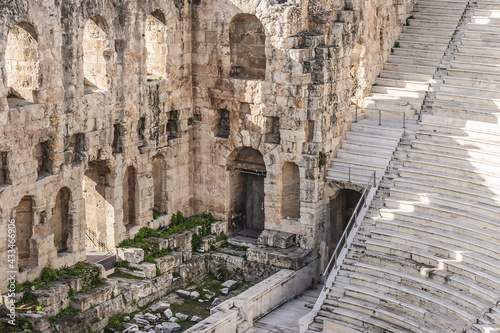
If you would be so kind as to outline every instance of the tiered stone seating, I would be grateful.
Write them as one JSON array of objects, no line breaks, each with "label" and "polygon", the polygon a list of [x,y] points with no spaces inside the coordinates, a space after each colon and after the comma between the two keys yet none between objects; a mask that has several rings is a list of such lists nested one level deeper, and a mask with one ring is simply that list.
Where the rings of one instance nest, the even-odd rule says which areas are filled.
[{"label": "tiered stone seating", "polygon": [[[357,242],[353,243],[338,276],[314,322],[309,328],[310,332],[321,331],[323,321],[328,320],[361,332],[500,332],[500,252],[500,93],[500,2],[478,1],[446,74],[439,85],[432,106],[432,115],[425,115],[410,149],[378,217],[365,219]],[[417,4],[409,27],[419,26],[412,21],[440,22],[436,26],[436,34],[445,29],[455,30],[447,24],[452,17],[460,17],[468,2],[462,1],[440,1],[424,0]],[[381,78],[381,83],[408,90],[407,98],[402,97],[401,90],[377,87],[379,94],[385,92],[400,103],[415,98],[415,93],[424,88],[415,79],[404,82],[404,74],[390,78]],[[409,38],[415,41],[427,40],[439,44],[441,40],[427,36]],[[402,34],[402,39],[419,34],[418,30],[408,29]],[[428,23],[421,32],[430,34],[434,23]],[[434,54],[426,51],[417,55],[417,62],[422,55],[431,59]],[[388,66],[395,73],[408,67]],[[351,133],[351,140],[355,140],[356,133]],[[432,64],[426,60],[419,65]],[[436,69],[440,61],[436,58]]]}]

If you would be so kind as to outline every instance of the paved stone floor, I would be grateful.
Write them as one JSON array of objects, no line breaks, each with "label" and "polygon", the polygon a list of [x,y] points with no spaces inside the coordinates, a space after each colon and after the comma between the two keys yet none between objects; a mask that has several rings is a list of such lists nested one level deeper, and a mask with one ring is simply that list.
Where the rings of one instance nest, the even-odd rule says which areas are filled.
[{"label": "paved stone floor", "polygon": [[307,290],[300,295],[300,297],[293,299],[284,304],[254,323],[255,333],[264,333],[268,332],[279,333],[299,333],[298,319],[311,310],[317,299],[323,286],[318,284],[315,288]]}]

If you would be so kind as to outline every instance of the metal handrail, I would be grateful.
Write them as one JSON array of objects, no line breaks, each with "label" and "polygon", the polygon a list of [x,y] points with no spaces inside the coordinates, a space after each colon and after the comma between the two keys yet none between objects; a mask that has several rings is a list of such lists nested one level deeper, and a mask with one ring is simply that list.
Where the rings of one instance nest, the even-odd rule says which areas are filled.
[{"label": "metal handrail", "polygon": [[[401,113],[403,114],[403,120],[402,118],[403,128],[407,129],[406,128],[406,115],[405,111],[384,110],[382,110],[378,109],[378,125],[382,125],[382,112],[386,112]],[[355,118],[354,123],[357,123],[358,121],[358,110],[356,107]]]},{"label": "metal handrail", "polygon": [[106,245],[103,241],[99,239],[97,233],[93,230],[87,227],[86,230],[86,235],[89,240],[99,249],[97,250],[103,250],[110,253],[112,252]]},{"label": "metal handrail", "polygon": [[372,188],[372,187],[376,187],[376,171],[373,171],[372,175],[367,183],[360,199],[357,204],[351,217],[343,233],[341,238],[338,243],[328,264],[322,276],[322,277],[326,283],[328,276],[333,268],[337,268],[337,260],[339,256],[342,249],[347,246],[347,240],[348,236],[353,228],[357,226],[357,222],[358,215],[361,210],[363,206],[366,206],[366,201],[368,194]]},{"label": "metal handrail", "polygon": [[380,110],[380,109],[378,110],[379,114],[378,125],[381,125],[382,123],[382,112],[383,112],[402,113],[403,115],[402,124],[403,122],[403,128],[406,128],[406,115],[405,111],[401,111],[387,110]]}]

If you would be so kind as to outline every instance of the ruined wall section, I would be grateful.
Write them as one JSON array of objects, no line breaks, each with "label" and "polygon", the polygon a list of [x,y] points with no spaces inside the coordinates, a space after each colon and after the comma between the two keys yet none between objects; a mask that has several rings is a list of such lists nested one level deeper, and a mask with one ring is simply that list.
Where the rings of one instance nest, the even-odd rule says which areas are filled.
[{"label": "ruined wall section", "polygon": [[[323,45],[322,38],[315,35],[306,37],[301,36],[289,37],[300,32],[302,25],[300,3],[290,1],[282,4],[266,1],[251,3],[244,1],[221,1],[214,4],[202,1],[199,6],[193,6],[193,95],[195,118],[195,135],[194,139],[195,163],[194,181],[195,207],[201,211],[211,211],[218,218],[230,221],[232,214],[230,204],[234,188],[231,184],[231,174],[228,169],[241,148],[250,147],[263,154],[266,171],[264,190],[265,229],[290,232],[299,235],[303,246],[312,247],[312,232],[316,223],[314,215],[318,198],[319,172],[318,163],[319,153],[317,148],[324,137],[321,110],[312,115],[310,111],[323,107],[323,69],[319,69],[320,75],[312,74],[316,56],[316,49]],[[231,24],[245,15],[253,15],[262,23],[266,37],[265,42],[266,71],[264,78],[250,78],[234,75],[231,60]],[[285,161],[298,164],[300,177],[300,218],[282,218],[281,205],[283,182],[281,171]],[[220,110],[229,110],[230,129],[228,137],[217,136],[215,129],[219,120]],[[301,48],[306,50],[302,55],[297,52]]]},{"label": "ruined wall section", "polygon": [[[374,81],[398,33],[412,6],[412,1],[361,1],[353,2],[312,0],[279,4],[269,1],[251,2],[235,1],[219,1],[215,4],[202,2],[193,8],[193,87],[195,130],[194,144],[195,158],[194,198],[197,209],[212,211],[218,218],[230,220],[231,175],[228,170],[234,151],[242,147],[252,147],[264,156],[267,174],[265,182],[265,229],[289,232],[297,235],[297,245],[311,249],[322,240],[329,192],[325,193],[324,172],[350,125],[351,96],[366,96],[368,85]],[[231,76],[231,21],[241,13],[255,15],[265,27],[267,65],[265,79],[251,79]],[[281,168],[286,161],[296,163],[300,170],[301,206],[299,219],[281,219],[281,200],[283,188]],[[228,110],[230,115],[230,133],[227,138],[214,135],[220,109]],[[280,135],[274,135],[275,141],[267,140],[275,127]]]},{"label": "ruined wall section", "polygon": [[[7,231],[7,220],[16,217],[16,208],[25,195],[32,200],[32,220],[28,228],[34,232],[30,242],[32,265],[19,274],[18,282],[35,278],[44,266],[58,267],[72,264],[85,258],[85,203],[82,185],[85,172],[91,169],[105,174],[105,200],[111,208],[102,218],[106,223],[108,237],[104,240],[110,249],[121,240],[132,235],[152,220],[153,196],[152,159],[160,153],[167,165],[166,175],[167,211],[171,213],[180,210],[188,214],[192,214],[192,128],[190,46],[190,10],[188,2],[159,0],[114,2],[105,0],[71,1],[14,1],[0,5],[0,121],[0,151],[2,155],[2,167],[8,169],[8,178],[0,187],[0,229]],[[4,58],[9,30],[21,22],[27,22],[35,29],[38,52],[38,74],[34,79],[34,103],[8,96],[6,64]],[[100,89],[84,85],[83,60],[83,35],[86,21],[96,17],[107,37],[105,50],[107,86]],[[146,51],[145,32],[147,15],[158,9],[164,12],[168,52],[164,55],[168,74],[162,78],[148,80],[146,69]],[[57,253],[52,234],[40,225],[57,217],[56,196],[63,186],[69,190],[69,238],[67,252]],[[134,225],[127,229],[123,224],[123,176],[130,165],[135,171]],[[7,249],[7,232],[0,232],[0,248]],[[7,253],[2,249],[0,257],[0,267],[7,267]]]}]

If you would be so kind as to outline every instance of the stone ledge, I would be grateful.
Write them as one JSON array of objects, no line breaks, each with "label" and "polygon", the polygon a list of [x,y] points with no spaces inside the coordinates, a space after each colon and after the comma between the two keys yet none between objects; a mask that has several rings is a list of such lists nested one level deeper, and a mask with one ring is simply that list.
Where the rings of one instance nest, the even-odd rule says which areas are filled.
[{"label": "stone ledge", "polygon": [[297,270],[305,266],[309,262],[311,261],[311,251],[294,246],[287,249],[273,248],[251,248],[247,250],[247,260],[262,263],[282,268]]}]

